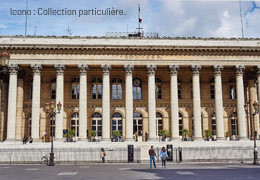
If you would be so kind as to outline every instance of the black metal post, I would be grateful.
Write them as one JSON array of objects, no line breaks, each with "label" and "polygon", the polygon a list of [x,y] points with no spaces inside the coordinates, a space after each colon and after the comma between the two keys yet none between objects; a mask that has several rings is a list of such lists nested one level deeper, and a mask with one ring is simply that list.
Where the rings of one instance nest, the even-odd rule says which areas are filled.
[{"label": "black metal post", "polygon": [[49,164],[47,165],[52,166],[56,165],[55,164],[54,162],[54,158],[53,143],[53,137],[54,139],[53,134],[53,124],[54,118],[52,118],[56,115],[55,114],[54,112],[51,117],[52,122],[51,123],[52,134],[51,145],[51,150]]}]

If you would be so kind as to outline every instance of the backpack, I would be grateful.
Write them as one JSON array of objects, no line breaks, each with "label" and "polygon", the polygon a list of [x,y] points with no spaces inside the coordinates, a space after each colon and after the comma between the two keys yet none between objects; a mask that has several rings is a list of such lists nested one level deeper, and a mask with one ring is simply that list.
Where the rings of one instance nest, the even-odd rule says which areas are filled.
[{"label": "backpack", "polygon": [[106,156],[106,154],[107,153],[103,152],[103,156]]}]

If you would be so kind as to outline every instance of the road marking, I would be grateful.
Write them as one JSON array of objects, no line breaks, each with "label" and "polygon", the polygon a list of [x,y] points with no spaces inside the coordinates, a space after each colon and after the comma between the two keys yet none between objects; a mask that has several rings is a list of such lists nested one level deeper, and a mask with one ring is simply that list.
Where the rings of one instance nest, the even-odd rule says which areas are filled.
[{"label": "road marking", "polygon": [[10,167],[0,167],[0,168],[4,168],[2,169],[7,168],[12,168]]},{"label": "road marking", "polygon": [[69,175],[76,175],[78,173],[76,172],[62,172],[56,175],[66,175],[64,176]]},{"label": "road marking", "polygon": [[28,169],[24,169],[30,171],[40,170],[37,168],[30,168]]},{"label": "road marking", "polygon": [[131,170],[131,168],[119,168],[119,170]]},{"label": "road marking", "polygon": [[175,173],[182,175],[194,175],[194,173],[189,171],[178,171]]}]

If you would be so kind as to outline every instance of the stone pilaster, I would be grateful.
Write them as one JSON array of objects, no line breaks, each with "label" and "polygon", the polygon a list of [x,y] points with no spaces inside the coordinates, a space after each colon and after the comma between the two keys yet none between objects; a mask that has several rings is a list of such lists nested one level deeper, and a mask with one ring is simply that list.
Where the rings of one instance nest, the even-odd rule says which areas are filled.
[{"label": "stone pilaster", "polygon": [[32,115],[31,134],[34,141],[35,142],[39,142],[40,138],[39,125],[40,127],[40,101],[41,83],[41,74],[42,66],[38,64],[32,64],[31,67],[33,71],[33,84],[32,103]]},{"label": "stone pilaster", "polygon": [[126,64],[128,65],[124,65],[125,69],[125,73],[126,77],[125,82],[125,103],[126,121],[126,134],[125,141],[133,141],[133,93],[132,76],[132,72],[134,68],[134,65]]},{"label": "stone pilaster", "polygon": [[169,67],[171,78],[171,138],[174,140],[180,140],[179,133],[179,113],[178,96],[178,80],[177,76],[179,68],[179,66],[177,65],[170,65]]},{"label": "stone pilaster", "polygon": [[101,65],[101,66],[103,73],[103,84],[102,101],[102,114],[103,112],[102,119],[102,141],[110,141],[110,128],[111,130],[110,123],[110,78],[109,76],[111,68],[111,65],[105,64]]},{"label": "stone pilaster", "polygon": [[79,64],[78,67],[80,71],[80,91],[79,108],[79,140],[83,140],[84,141],[88,139],[86,139],[87,123],[87,74],[89,69],[88,65],[84,64]]},{"label": "stone pilaster", "polygon": [[15,141],[15,135],[16,119],[17,93],[17,76],[18,70],[19,68],[17,64],[10,64],[9,67],[9,74],[10,72],[9,81],[9,85],[8,104],[8,109],[7,128],[7,137],[6,141]]},{"label": "stone pilaster", "polygon": [[241,65],[237,65],[236,68],[236,81],[237,99],[237,111],[238,121],[239,135],[239,139],[241,140],[245,140],[247,139],[246,122],[245,116],[244,101],[245,101],[244,94],[243,74],[245,67]]},{"label": "stone pilaster", "polygon": [[56,107],[59,102],[62,104],[61,109],[59,114],[58,111],[56,115],[55,128],[55,141],[62,141],[63,139],[63,118],[64,100],[64,77],[65,65],[60,64],[53,66],[55,67],[57,71],[56,84]]},{"label": "stone pilaster", "polygon": [[200,90],[200,74],[201,66],[199,65],[193,65],[191,66],[192,74],[193,92],[193,112],[194,128],[194,132],[195,140],[202,140],[202,136],[201,119],[201,107]]},{"label": "stone pilaster", "polygon": [[223,66],[219,65],[215,65],[213,68],[214,72],[215,88],[215,102],[216,120],[217,140],[223,140],[225,139],[224,132],[224,127],[223,106],[223,100],[222,89],[222,85],[221,72],[223,68]]},{"label": "stone pilaster", "polygon": [[151,65],[147,65],[148,77],[148,112],[149,118],[148,122],[149,132],[149,141],[155,141],[157,140],[156,133],[156,106],[155,89],[155,72],[157,68],[157,66],[155,65],[149,64]]}]

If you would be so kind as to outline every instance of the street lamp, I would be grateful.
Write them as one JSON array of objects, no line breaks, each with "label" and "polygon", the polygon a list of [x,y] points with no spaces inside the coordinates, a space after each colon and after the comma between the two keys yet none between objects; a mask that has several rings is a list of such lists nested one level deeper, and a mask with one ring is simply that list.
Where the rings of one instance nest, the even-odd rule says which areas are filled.
[{"label": "street lamp", "polygon": [[46,165],[50,166],[54,166],[55,165],[54,162],[54,158],[53,143],[54,136],[53,135],[53,124],[54,118],[55,118],[57,113],[61,113],[60,112],[62,105],[60,102],[57,104],[57,111],[56,113],[55,102],[53,101],[49,103],[46,103],[44,108],[46,112],[51,118],[51,123],[52,121],[51,126],[52,130],[51,137],[52,135],[51,142],[51,151],[50,155],[49,164]]},{"label": "street lamp", "polygon": [[[258,151],[256,145],[257,132],[254,127],[254,160],[253,164],[259,164],[258,157]],[[259,105],[255,100],[253,104],[254,109],[253,118],[253,124],[255,124],[255,115],[259,113]],[[254,126],[255,128],[255,125]]]},{"label": "street lamp", "polygon": [[249,111],[249,107],[247,106],[249,106],[248,101],[246,104],[245,102],[244,108],[246,113],[246,117],[248,122],[248,129],[250,140],[252,137],[251,129],[250,125],[251,123],[250,122],[250,118],[248,116]]}]

